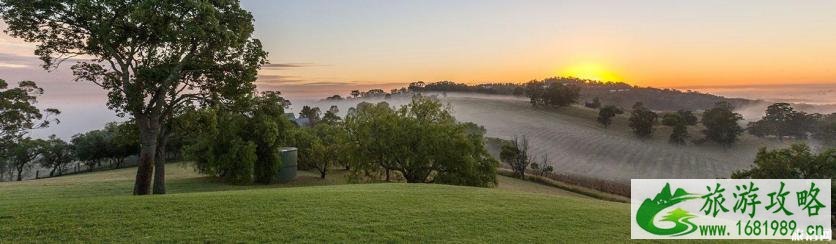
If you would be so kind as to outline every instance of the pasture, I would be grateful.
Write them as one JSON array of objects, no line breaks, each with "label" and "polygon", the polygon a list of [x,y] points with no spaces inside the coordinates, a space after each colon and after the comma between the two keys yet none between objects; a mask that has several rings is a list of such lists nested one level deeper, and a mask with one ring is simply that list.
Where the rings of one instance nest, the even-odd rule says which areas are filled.
[{"label": "pasture", "polygon": [[171,165],[170,195],[130,196],[133,168],[21,182],[0,182],[0,243],[53,242],[228,242],[244,240],[255,242],[299,242],[310,243],[333,242],[460,242],[469,243],[502,242],[586,243],[597,242],[625,242],[629,240],[629,204],[603,201],[524,181],[501,177],[499,188],[481,188],[426,184],[387,183],[383,184],[345,184],[344,175],[336,174],[325,180],[317,179],[315,173],[305,172],[294,182],[286,185],[254,186],[238,186],[223,184],[192,171],[189,164]]}]

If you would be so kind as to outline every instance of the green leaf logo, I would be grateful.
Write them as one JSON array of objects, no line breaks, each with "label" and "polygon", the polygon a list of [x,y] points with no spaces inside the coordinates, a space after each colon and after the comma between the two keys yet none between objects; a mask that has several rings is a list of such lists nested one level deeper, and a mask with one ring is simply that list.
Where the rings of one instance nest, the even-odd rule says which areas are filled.
[{"label": "green leaf logo", "polygon": [[661,228],[656,226],[654,222],[655,217],[661,212],[666,209],[684,201],[700,198],[698,195],[689,193],[680,188],[672,193],[670,189],[670,185],[668,182],[664,187],[653,199],[645,199],[636,214],[636,220],[639,226],[650,233],[657,235],[672,236],[679,236],[689,234],[697,229],[697,225],[689,221],[696,216],[680,208],[676,208],[663,217],[661,221],[671,222],[675,224],[672,228]]}]

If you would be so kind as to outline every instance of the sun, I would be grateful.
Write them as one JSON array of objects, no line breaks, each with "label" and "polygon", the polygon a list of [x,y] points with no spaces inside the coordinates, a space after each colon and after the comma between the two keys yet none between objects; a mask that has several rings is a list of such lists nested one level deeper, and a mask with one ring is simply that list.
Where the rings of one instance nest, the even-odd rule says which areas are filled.
[{"label": "sun", "polygon": [[622,77],[615,73],[610,70],[603,65],[596,63],[588,62],[580,63],[568,66],[562,69],[559,73],[560,76],[574,77],[576,78],[593,80],[602,81],[606,81],[613,82],[622,81]]}]

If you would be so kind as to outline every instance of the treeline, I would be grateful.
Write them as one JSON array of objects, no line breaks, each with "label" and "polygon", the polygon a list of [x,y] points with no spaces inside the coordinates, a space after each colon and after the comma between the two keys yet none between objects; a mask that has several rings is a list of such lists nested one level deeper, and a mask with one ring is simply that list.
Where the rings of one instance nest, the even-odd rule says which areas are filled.
[{"label": "treeline", "polygon": [[483,144],[484,129],[471,123],[458,123],[440,102],[432,98],[417,96],[408,104],[399,108],[394,108],[383,102],[377,104],[363,103],[349,109],[344,119],[338,116],[339,109],[335,106],[328,109],[323,116],[317,107],[305,107],[298,115],[311,121],[308,125],[294,126],[284,114],[282,102],[275,93],[269,96],[261,95],[255,105],[245,110],[235,110],[227,108],[213,108],[194,111],[189,117],[194,127],[185,131],[194,131],[195,142],[185,147],[187,157],[196,161],[201,172],[217,176],[227,182],[236,184],[261,183],[271,183],[281,164],[277,154],[279,147],[293,146],[298,148],[298,163],[300,168],[319,171],[321,178],[326,178],[330,171],[338,167],[349,169],[351,178],[358,181],[387,181],[400,180],[411,183],[438,183],[477,186],[491,186],[496,184],[496,161],[487,152]]},{"label": "treeline", "polygon": [[567,77],[554,77],[541,80],[535,80],[525,83],[496,83],[476,84],[472,85],[447,81],[431,82],[433,83],[415,82],[410,84],[408,90],[420,92],[470,92],[474,93],[508,95],[532,97],[531,89],[527,89],[533,84],[542,84],[548,86],[555,83],[579,89],[579,99],[590,100],[597,98],[599,102],[628,108],[637,102],[641,102],[648,108],[653,110],[674,111],[682,109],[691,110],[702,110],[710,108],[719,102],[725,102],[735,106],[741,106],[754,102],[746,99],[732,99],[714,95],[692,91],[682,91],[674,89],[664,89],[634,86],[623,82],[605,82]]},{"label": "treeline", "polygon": [[767,107],[765,114],[760,120],[754,122],[750,122],[747,129],[749,133],[755,136],[766,138],[775,138],[781,140],[789,138],[794,139],[807,139],[810,137],[817,139],[829,145],[836,145],[836,113],[832,113],[828,115],[813,113],[812,114],[795,110],[789,103],[776,103]]},{"label": "treeline", "polygon": [[16,139],[6,147],[4,152],[0,153],[0,175],[7,175],[7,180],[23,180],[24,174],[39,166],[49,171],[48,177],[58,176],[66,174],[74,161],[78,165],[84,165],[86,170],[91,171],[104,168],[111,169],[124,167],[125,159],[138,153],[140,147],[134,122],[110,122],[102,129],[94,130],[74,135],[69,142],[53,135],[46,139],[37,139],[29,137],[23,137]]},{"label": "treeline", "polygon": [[[705,137],[690,141],[695,144],[701,144],[707,141],[710,141],[723,146],[728,147],[735,143],[744,130],[738,123],[744,118],[739,114],[734,112],[734,106],[725,102],[718,102],[712,107],[704,111],[699,118],[691,111],[687,110],[679,110],[675,112],[669,112],[660,114],[648,108],[639,102],[633,105],[628,124],[634,134],[639,138],[649,138],[653,136],[656,126],[661,125],[672,127],[672,131],[669,137],[669,143],[679,145],[686,145],[691,137],[688,131],[688,126],[696,126],[699,122],[705,128],[701,131]],[[609,105],[599,110],[598,122],[606,128],[615,114],[621,113],[621,109],[611,105]]]}]

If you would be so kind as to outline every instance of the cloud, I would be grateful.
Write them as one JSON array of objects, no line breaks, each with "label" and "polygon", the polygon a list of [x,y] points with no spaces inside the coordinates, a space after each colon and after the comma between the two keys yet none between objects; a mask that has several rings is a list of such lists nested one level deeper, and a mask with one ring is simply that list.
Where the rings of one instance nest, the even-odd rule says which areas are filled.
[{"label": "cloud", "polygon": [[690,85],[674,87],[674,88],[679,89],[741,89],[745,88],[756,89],[766,89],[785,88],[792,87],[815,88],[828,88],[836,86],[836,83],[786,83],[782,84],[743,84],[721,85]]},{"label": "cloud", "polygon": [[267,64],[262,66],[262,68],[267,69],[281,69],[296,68],[313,67],[320,66],[324,66],[324,65],[312,63],[277,63],[273,64]]},{"label": "cloud", "polygon": [[354,85],[357,83],[355,82],[350,81],[346,82],[330,82],[324,81],[326,82],[311,82],[303,84],[301,85],[306,86],[337,86],[350,85]]},{"label": "cloud", "polygon": [[259,75],[258,80],[257,78],[256,84],[287,84],[304,83],[305,81],[295,76],[275,75]]},{"label": "cloud", "polygon": [[27,65],[19,64],[13,64],[0,62],[0,68],[9,68],[14,69],[25,68],[29,67]]}]

